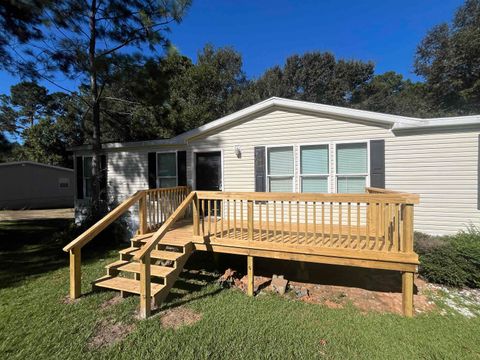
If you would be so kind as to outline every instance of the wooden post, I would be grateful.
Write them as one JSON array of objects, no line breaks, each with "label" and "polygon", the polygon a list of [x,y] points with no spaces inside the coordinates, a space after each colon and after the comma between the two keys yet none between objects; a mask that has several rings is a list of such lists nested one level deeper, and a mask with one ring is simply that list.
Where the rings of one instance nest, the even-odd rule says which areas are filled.
[{"label": "wooden post", "polygon": [[196,236],[200,235],[200,214],[199,201],[198,196],[195,196],[194,200],[192,201],[193,221],[193,235]]},{"label": "wooden post", "polygon": [[[413,204],[404,204],[402,207],[402,212],[403,228],[402,234],[403,238],[402,240],[404,253],[409,253],[413,252],[413,239],[414,235],[413,220]],[[403,311],[404,315],[408,317],[412,317],[414,312],[413,296],[414,282],[414,272],[402,272],[402,301]]]},{"label": "wooden post", "polygon": [[253,201],[249,200],[247,204],[247,217],[248,235],[248,239],[249,241],[253,241],[254,239],[254,214]]},{"label": "wooden post", "polygon": [[150,264],[150,255],[148,252],[140,262],[140,317],[145,319],[150,316],[151,310],[151,287]]},{"label": "wooden post", "polygon": [[74,247],[69,251],[70,265],[70,298],[75,299],[79,298],[81,294],[81,247]]},{"label": "wooden post", "polygon": [[414,272],[402,272],[402,304],[404,316],[413,317],[414,308],[413,301],[414,276]]},{"label": "wooden post", "polygon": [[247,293],[248,296],[253,296],[254,294],[254,265],[253,256],[247,256],[247,276],[248,280]]},{"label": "wooden post", "polygon": [[143,234],[147,233],[148,229],[147,218],[147,210],[146,197],[146,193],[145,191],[141,197],[140,196],[139,203],[139,234]]}]

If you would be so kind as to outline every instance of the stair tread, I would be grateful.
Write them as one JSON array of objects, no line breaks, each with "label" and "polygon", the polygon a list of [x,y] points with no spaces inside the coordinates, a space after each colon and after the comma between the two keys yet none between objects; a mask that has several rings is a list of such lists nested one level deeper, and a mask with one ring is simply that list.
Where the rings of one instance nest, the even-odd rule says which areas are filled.
[{"label": "stair tread", "polygon": [[[106,266],[106,268],[115,268],[116,270],[135,273],[140,273],[140,263],[121,260],[119,260]],[[159,277],[166,277],[175,270],[175,268],[156,265],[151,265],[150,267],[151,275]]]},{"label": "stair tread", "polygon": [[[129,293],[140,294],[140,281],[132,279],[121,277],[114,277],[107,275],[103,277],[98,279],[94,283],[95,286],[117,290],[129,292]],[[151,295],[153,296],[160,292],[165,286],[161,284],[151,283]]]},{"label": "stair tread", "polygon": [[[159,245],[166,245],[181,246],[185,246],[187,245],[192,241],[187,239],[169,238],[167,233],[167,235],[160,241]],[[143,235],[144,236],[134,237],[130,240],[138,242],[145,243],[150,239],[150,237],[146,237]]]},{"label": "stair tread", "polygon": [[[169,260],[174,261],[178,259],[184,255],[184,253],[170,251],[160,250],[152,250],[150,257],[154,259]],[[119,251],[119,253],[127,255],[134,255],[141,249],[137,247],[130,247]]]}]

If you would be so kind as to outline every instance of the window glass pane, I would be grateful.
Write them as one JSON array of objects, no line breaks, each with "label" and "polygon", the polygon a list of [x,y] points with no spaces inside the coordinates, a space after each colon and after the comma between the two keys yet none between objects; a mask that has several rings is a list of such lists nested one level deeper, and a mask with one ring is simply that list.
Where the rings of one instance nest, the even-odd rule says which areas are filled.
[{"label": "window glass pane", "polygon": [[176,178],[159,178],[159,187],[161,188],[172,187],[176,187]]},{"label": "window glass pane", "polygon": [[92,182],[91,178],[87,178],[89,179],[85,179],[85,197],[87,198],[91,197],[92,191]]},{"label": "window glass pane", "polygon": [[301,174],[329,174],[328,163],[328,145],[315,145],[313,146],[301,146]]},{"label": "window glass pane", "polygon": [[336,160],[337,174],[366,174],[368,170],[367,163],[367,143],[356,143],[352,144],[337,144],[336,155],[337,159]]},{"label": "window glass pane", "polygon": [[365,191],[366,181],[366,177],[338,177],[337,180],[337,193],[364,193]]},{"label": "window glass pane", "polygon": [[84,177],[88,178],[92,176],[92,157],[84,157]]},{"label": "window glass pane", "polygon": [[176,154],[174,153],[159,153],[157,158],[158,159],[157,176],[176,176]]},{"label": "window glass pane", "polygon": [[[268,149],[268,175],[293,175],[294,170],[293,167],[293,147],[283,147],[281,148],[272,148]],[[292,191],[291,189],[288,191]]]},{"label": "window glass pane", "polygon": [[292,192],[293,190],[293,178],[269,178],[269,182],[270,186],[269,185],[270,192]]},{"label": "window glass pane", "polygon": [[307,193],[328,193],[328,178],[324,177],[305,177],[307,178],[302,178],[302,192]]}]

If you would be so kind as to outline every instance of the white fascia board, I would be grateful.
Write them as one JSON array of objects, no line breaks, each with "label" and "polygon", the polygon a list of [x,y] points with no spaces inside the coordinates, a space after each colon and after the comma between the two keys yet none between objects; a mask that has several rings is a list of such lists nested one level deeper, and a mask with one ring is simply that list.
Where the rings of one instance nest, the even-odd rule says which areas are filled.
[{"label": "white fascia board", "polygon": [[319,115],[331,116],[374,123],[393,125],[397,123],[408,124],[416,124],[422,120],[418,119],[400,116],[367,111],[348,108],[288,99],[273,97],[256,104],[206,124],[200,127],[184,133],[176,137],[185,140],[198,136],[247,117],[266,110],[270,108],[272,109],[300,111],[312,113]]},{"label": "white fascia board", "polygon": [[[445,127],[480,124],[480,115],[470,116],[425,119],[388,114],[342,107],[274,97],[268,99],[221,118],[210,122],[195,129],[188,131],[170,139],[120,143],[111,143],[102,145],[102,149],[107,149],[132,148],[154,146],[180,146],[186,144],[188,140],[251,116],[272,110],[290,110],[304,112],[322,116],[327,116],[347,120],[353,120],[384,125],[392,125],[392,130],[415,129]],[[92,148],[89,144],[68,149],[72,151],[90,150]]]},{"label": "white fascia board", "polygon": [[439,118],[423,119],[417,124],[413,125],[401,124],[397,124],[394,126],[394,130],[424,129],[429,129],[455,127],[459,128],[464,127],[468,127],[476,125],[480,125],[480,115],[474,115],[472,116],[463,116],[451,117]]},{"label": "white fascia board", "polygon": [[[124,142],[110,143],[106,143],[102,144],[102,150],[126,148],[156,146],[169,146],[182,145],[184,142],[179,141],[178,136],[170,139],[153,140],[143,141]],[[82,145],[73,147],[66,149],[69,151],[73,151],[92,150],[92,145]]]}]

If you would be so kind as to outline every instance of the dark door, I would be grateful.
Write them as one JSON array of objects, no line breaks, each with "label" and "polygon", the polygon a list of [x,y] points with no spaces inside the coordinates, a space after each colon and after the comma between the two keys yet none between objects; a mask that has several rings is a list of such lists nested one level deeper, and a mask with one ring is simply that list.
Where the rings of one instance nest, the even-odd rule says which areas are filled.
[{"label": "dark door", "polygon": [[221,152],[202,152],[200,153],[196,153],[196,190],[219,191],[222,189],[222,185]]}]

